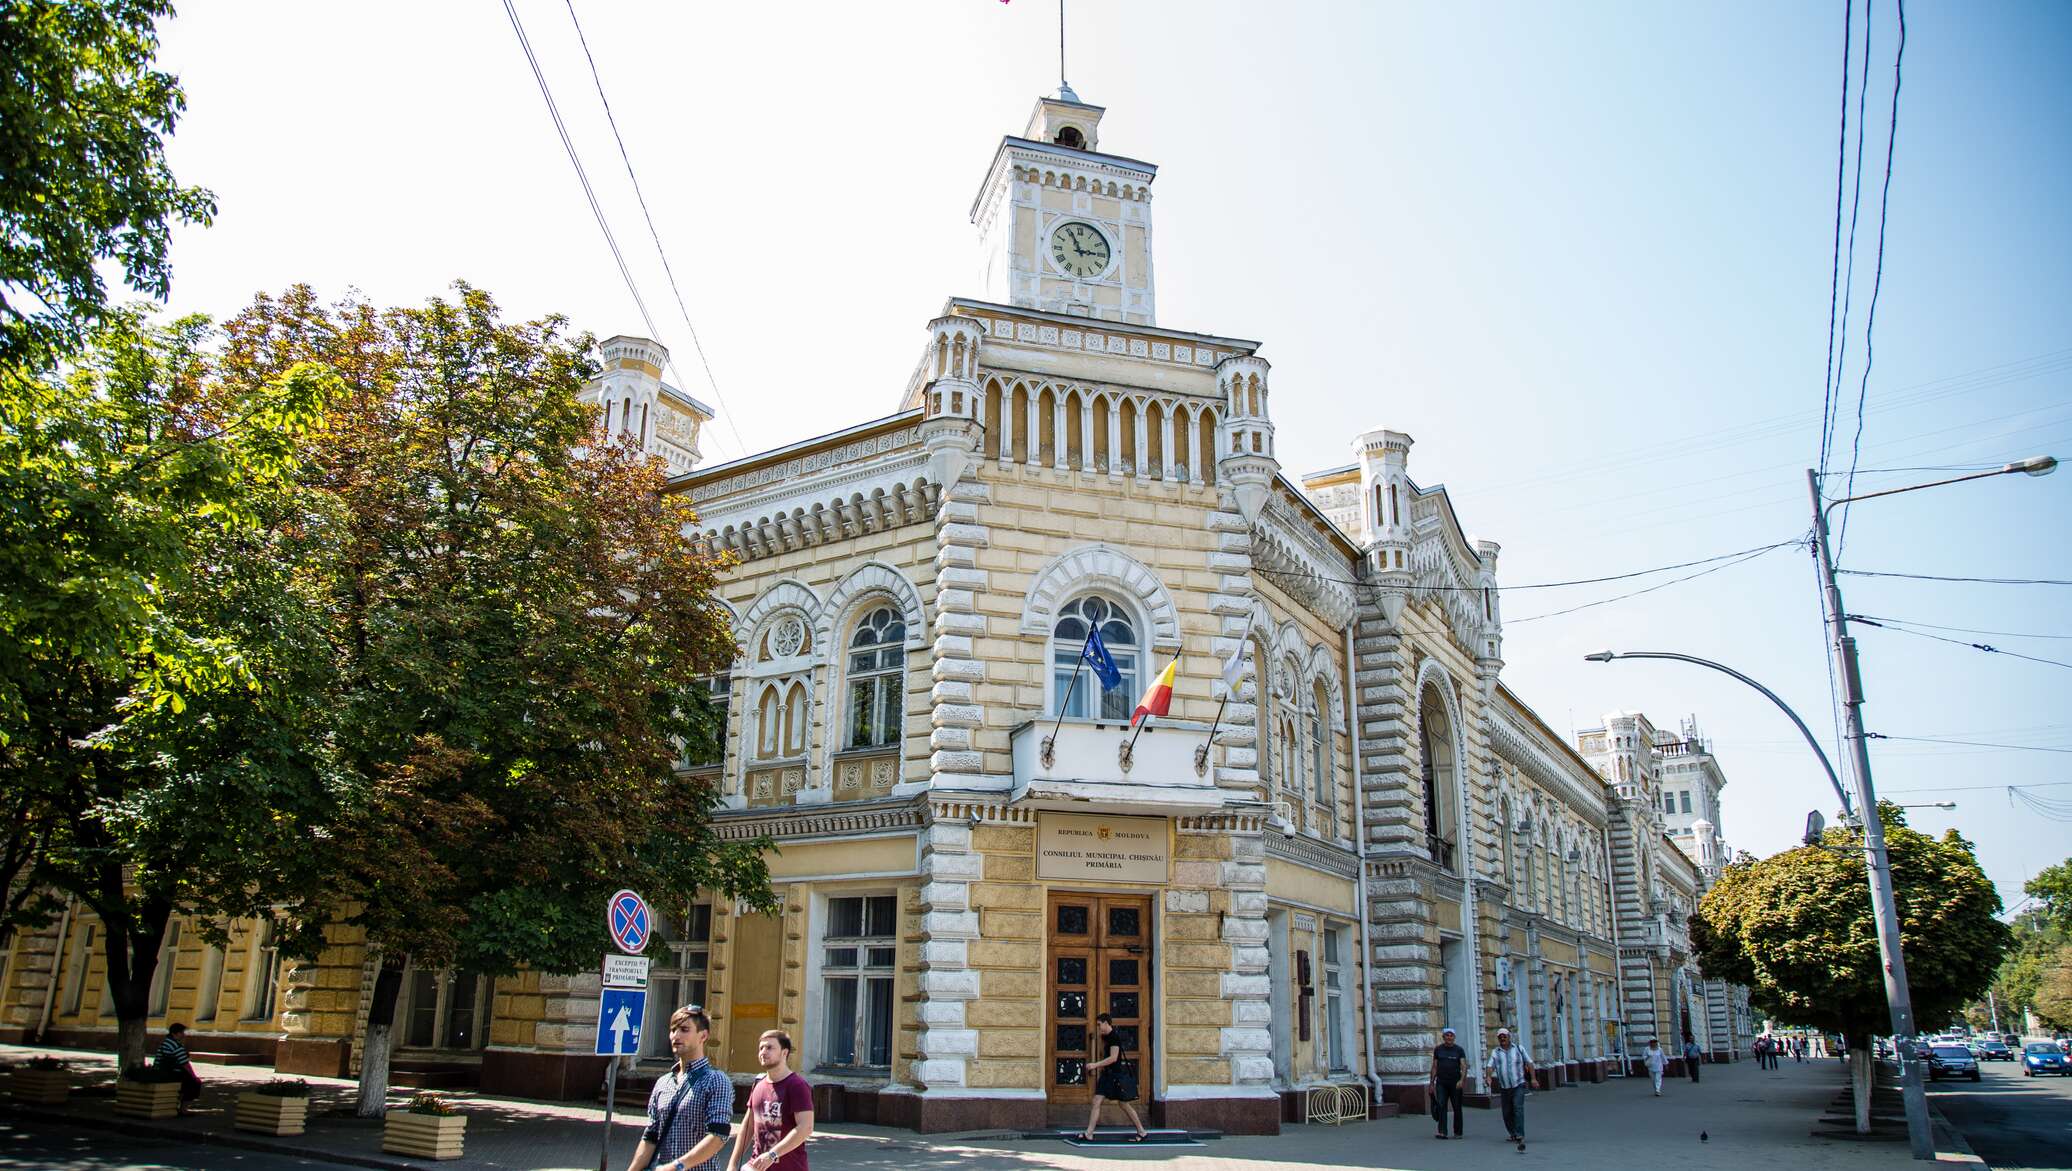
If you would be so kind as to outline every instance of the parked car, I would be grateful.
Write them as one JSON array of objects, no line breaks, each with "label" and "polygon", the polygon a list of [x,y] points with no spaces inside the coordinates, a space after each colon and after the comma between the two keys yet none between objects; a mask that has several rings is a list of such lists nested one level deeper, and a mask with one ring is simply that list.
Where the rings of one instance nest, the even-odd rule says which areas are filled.
[{"label": "parked car", "polygon": [[1928,1048],[1928,1067],[1931,1080],[1943,1077],[1966,1077],[1975,1082],[1981,1080],[1980,1067],[1968,1049],[1961,1045],[1953,1044],[1936,1044]]},{"label": "parked car", "polygon": [[1990,1060],[2012,1060],[2014,1056],[2012,1048],[2005,1042],[1997,1039],[1985,1039],[1976,1043],[1973,1048],[1974,1057],[1979,1061]]},{"label": "parked car", "polygon": [[2040,1074],[2056,1074],[2062,1076],[2072,1074],[2072,1066],[2068,1064],[2065,1056],[2053,1042],[2032,1042],[2025,1045],[2022,1058],[2024,1076],[2036,1076]]}]

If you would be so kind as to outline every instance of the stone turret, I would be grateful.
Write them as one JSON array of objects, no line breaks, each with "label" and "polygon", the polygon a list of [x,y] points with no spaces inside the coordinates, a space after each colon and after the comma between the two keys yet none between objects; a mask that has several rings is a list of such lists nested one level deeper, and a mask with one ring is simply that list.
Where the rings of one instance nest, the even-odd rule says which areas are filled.
[{"label": "stone turret", "polygon": [[1410,556],[1414,525],[1410,513],[1411,487],[1407,474],[1407,454],[1414,441],[1408,434],[1377,428],[1361,435],[1354,441],[1361,477],[1363,531],[1367,542],[1366,557],[1378,588],[1377,595],[1388,623],[1393,627],[1399,619],[1411,581]]},{"label": "stone turret", "polygon": [[1221,482],[1231,485],[1238,507],[1248,523],[1255,523],[1272,490],[1272,483],[1279,470],[1269,406],[1269,363],[1254,354],[1238,354],[1227,358],[1217,365],[1218,385],[1225,401],[1225,416],[1218,430],[1217,476]]},{"label": "stone turret", "polygon": [[984,330],[982,323],[972,318],[950,315],[930,321],[930,350],[924,359],[930,376],[923,389],[924,420],[921,426],[922,443],[930,455],[930,480],[946,490],[960,479],[979,443],[981,396],[977,380],[979,346]]}]

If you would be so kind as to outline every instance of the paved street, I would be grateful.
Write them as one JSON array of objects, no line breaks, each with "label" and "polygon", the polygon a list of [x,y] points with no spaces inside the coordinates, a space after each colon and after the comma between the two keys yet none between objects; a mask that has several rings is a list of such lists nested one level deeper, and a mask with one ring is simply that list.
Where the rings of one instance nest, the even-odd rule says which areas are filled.
[{"label": "paved street", "polygon": [[[932,1171],[953,1166],[994,1171],[1100,1168],[1128,1162],[1159,1162],[1187,1171],[1241,1171],[1332,1166],[1455,1171],[1485,1167],[1642,1165],[1653,1171],[1780,1165],[1822,1171],[1887,1171],[1905,1156],[1900,1144],[1840,1142],[1810,1137],[1815,1121],[1841,1086],[1839,1063],[1811,1062],[1767,1073],[1747,1062],[1708,1067],[1702,1084],[1672,1080],[1658,1100],[1639,1079],[1537,1094],[1528,1103],[1529,1150],[1521,1155],[1501,1141],[1501,1123],[1495,1111],[1469,1111],[1467,1141],[1437,1143],[1426,1119],[1408,1117],[1340,1127],[1297,1126],[1276,1137],[1231,1137],[1181,1149],[1075,1150],[1059,1142],[992,1135],[926,1136],[874,1127],[836,1127],[813,1140],[811,1159],[818,1171]],[[254,1171],[325,1166],[302,1156],[131,1135],[26,1117],[0,1109],[0,1168],[69,1167],[113,1171],[166,1168]],[[438,1165],[462,1171],[588,1171],[596,1166],[599,1112],[585,1106],[484,1099],[454,1095],[471,1119],[465,1160]],[[1981,1088],[1938,1087],[1938,1101],[1978,1097],[2019,1111],[2029,1100],[2050,1102],[2059,1136],[2072,1113],[2071,1080],[2035,1084],[1996,1068]],[[313,1118],[308,1135],[283,1141],[308,1151],[336,1152],[397,1167],[403,1161],[381,1154],[375,1124],[323,1114]],[[265,1070],[203,1067],[212,1087],[202,1116],[172,1124],[186,1134],[224,1133],[229,1100],[238,1082],[265,1079]],[[68,1109],[82,1124],[107,1115],[106,1097],[77,1093]],[[623,1125],[614,1141],[612,1169],[618,1171],[632,1152],[634,1128]],[[325,1108],[343,1104],[349,1085],[325,1080],[315,1087]],[[2063,1153],[2045,1153],[2037,1142],[2028,1162],[2004,1166],[2064,1167]]]},{"label": "paved street", "polygon": [[2017,1171],[2024,1168],[2072,1168],[2072,1077],[2024,1077],[2017,1062],[1983,1062],[1981,1083],[1947,1081],[1931,1084],[1931,1100],[1966,1138],[1976,1153],[1997,1171]]}]

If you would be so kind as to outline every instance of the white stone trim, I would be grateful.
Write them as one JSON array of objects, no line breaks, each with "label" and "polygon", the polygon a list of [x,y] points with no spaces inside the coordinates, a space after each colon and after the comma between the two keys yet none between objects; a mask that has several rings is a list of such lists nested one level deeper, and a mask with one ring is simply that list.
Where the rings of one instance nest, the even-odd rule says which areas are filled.
[{"label": "white stone trim", "polygon": [[1077,548],[1056,557],[1036,574],[1027,594],[1020,629],[1024,633],[1049,639],[1056,609],[1066,601],[1090,589],[1106,587],[1122,594],[1149,624],[1148,646],[1159,655],[1177,654],[1181,642],[1178,612],[1169,593],[1154,571],[1116,547],[1098,543]]}]

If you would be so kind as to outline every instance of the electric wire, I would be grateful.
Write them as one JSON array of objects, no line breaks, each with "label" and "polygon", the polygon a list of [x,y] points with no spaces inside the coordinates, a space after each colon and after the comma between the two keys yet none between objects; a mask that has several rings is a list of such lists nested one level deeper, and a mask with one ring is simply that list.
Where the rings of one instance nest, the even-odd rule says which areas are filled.
[{"label": "electric wire", "polygon": [[1823,472],[1826,467],[1835,398],[1835,361],[1842,226],[1842,206],[1846,172],[1851,35],[1853,26],[1853,0],[1845,0],[1845,24],[1841,54],[1842,74],[1840,104],[1840,127],[1838,135],[1836,191],[1831,266],[1830,309],[1828,328],[1828,345],[1824,376],[1820,447],[1816,464]]},{"label": "electric wire", "polygon": [[[1882,282],[1883,257],[1889,216],[1889,200],[1896,147],[1897,112],[1901,90],[1903,58],[1906,40],[1904,0],[1895,0],[1898,29],[1893,71],[1894,78],[1889,119],[1887,153],[1881,193],[1873,285],[1864,334],[1865,361],[1860,382],[1856,424],[1844,497],[1854,495],[1854,486],[1862,444],[1868,383],[1874,360],[1873,344],[1876,314]],[[1846,546],[1850,506],[1845,502],[1839,522],[1836,550],[1838,560]],[[1869,8],[1867,7],[1867,54]]]},{"label": "electric wire", "polygon": [[[1480,593],[1492,588],[1503,593],[1609,583],[1723,561],[1805,543],[1806,538],[1799,537],[1695,560],[1590,578],[1486,587],[1412,584],[1412,588],[1418,591]],[[1276,577],[1308,582],[1325,582],[1355,586],[1379,588],[1380,583],[1370,579],[1343,578],[1330,575],[1255,567],[1255,571]]]},{"label": "electric wire", "polygon": [[1862,167],[1864,145],[1865,107],[1867,99],[1873,11],[1872,3],[1867,0],[1863,46],[1863,65],[1859,72],[1854,171],[1845,266],[1834,384],[1834,408],[1831,413],[1833,422],[1824,422],[1823,441],[1819,470],[1825,475],[1831,462],[1835,424],[1839,424],[1839,395],[1843,373],[1846,368],[1848,347],[1848,325],[1853,289],[1854,248],[1860,214]]},{"label": "electric wire", "polygon": [[2039,788],[2056,787],[2072,785],[2072,781],[2060,781],[2056,782],[2035,782],[2031,783],[1935,786],[1900,788],[1880,788],[1880,794],[1947,792],[1997,790],[2008,788]]},{"label": "electric wire", "polygon": [[1880,616],[1861,616],[1851,615],[1851,621],[1865,621],[1905,627],[1918,627],[1926,629],[2004,637],[2057,640],[2072,640],[2072,634],[2048,634],[2028,632],[2017,632],[1936,624],[1921,621]]},{"label": "electric wire", "polygon": [[1958,646],[1968,647],[1985,653],[1996,654],[2037,663],[2072,669],[2072,662],[2043,658],[2006,650],[1987,644],[1967,641],[1886,624],[1875,620],[1858,618],[1854,620],[1869,626]]},{"label": "electric wire", "polygon": [[1879,578],[1989,584],[2014,585],[2072,586],[2072,579],[2008,578],[1937,575],[1889,571],[1878,571],[1838,569],[1836,573],[1853,576]]},{"label": "electric wire", "polygon": [[724,415],[730,432],[745,455],[752,451],[742,438],[731,412],[725,411],[719,386],[670,264],[620,130],[572,0],[564,0],[608,122],[659,258],[668,283],[713,395],[715,409]]},{"label": "electric wire", "polygon": [[1785,545],[1801,543],[1794,541],[1756,549],[1737,559],[1703,569],[1696,572],[1623,594],[1554,611],[1505,621],[1507,627],[1561,616],[1629,599],[1737,566],[1765,555]]},{"label": "electric wire", "polygon": [[630,295],[651,336],[659,338],[660,334],[614,235],[563,119],[512,0],[503,0],[508,18],[537,83],[559,138],[575,172],[586,199]]},{"label": "electric wire", "polygon": [[1881,733],[1865,733],[1866,738],[1870,739],[1982,748],[2011,751],[2023,751],[2072,754],[2072,746],[2047,746],[2008,744],[2001,742],[1987,742],[1927,737],[1892,735]]}]

